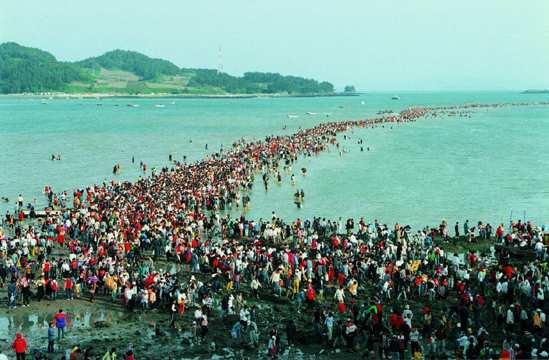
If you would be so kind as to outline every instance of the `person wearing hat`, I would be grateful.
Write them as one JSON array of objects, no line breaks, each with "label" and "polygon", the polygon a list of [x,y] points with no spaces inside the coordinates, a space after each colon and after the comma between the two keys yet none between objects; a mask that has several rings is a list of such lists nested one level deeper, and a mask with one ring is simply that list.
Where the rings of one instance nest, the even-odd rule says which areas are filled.
[{"label": "person wearing hat", "polygon": [[13,348],[16,354],[16,359],[19,360],[25,360],[26,353],[27,347],[27,342],[26,340],[21,333],[16,333],[16,335],[15,339],[12,344],[12,348]]}]

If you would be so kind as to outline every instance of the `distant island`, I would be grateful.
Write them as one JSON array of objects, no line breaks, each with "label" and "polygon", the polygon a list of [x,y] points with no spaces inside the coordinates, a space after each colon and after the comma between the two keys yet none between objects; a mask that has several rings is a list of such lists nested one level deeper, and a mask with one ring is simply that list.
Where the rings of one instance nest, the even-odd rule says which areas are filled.
[{"label": "distant island", "polygon": [[549,94],[549,89],[529,89],[524,91],[523,90],[522,94]]},{"label": "distant island", "polygon": [[[113,50],[102,55],[75,62],[60,62],[50,53],[42,50],[23,46],[13,42],[0,44],[0,94],[36,94],[53,93],[76,94],[101,94],[113,96],[145,96],[149,95],[194,96],[222,96],[249,95],[324,96],[340,95],[334,91],[332,83],[294,76],[285,76],[278,73],[247,72],[242,76],[235,76],[212,69],[203,69],[181,68],[167,60],[151,58],[138,52],[122,50]],[[354,87],[347,87],[342,95],[353,95]]]}]

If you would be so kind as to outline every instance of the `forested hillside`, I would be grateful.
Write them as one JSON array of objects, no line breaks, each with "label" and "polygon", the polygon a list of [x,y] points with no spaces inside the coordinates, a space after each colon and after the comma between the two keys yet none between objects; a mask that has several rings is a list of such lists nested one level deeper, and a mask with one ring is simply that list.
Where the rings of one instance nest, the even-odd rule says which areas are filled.
[{"label": "forested hillside", "polygon": [[152,58],[138,52],[122,50],[113,50],[99,56],[72,63],[59,61],[50,53],[37,49],[22,46],[12,42],[0,44],[0,93],[30,93],[51,92],[86,93],[139,94],[286,94],[294,95],[311,94],[330,94],[334,92],[333,84],[295,76],[285,76],[278,73],[247,72],[242,76],[236,76],[210,69],[202,69],[180,68],[167,60]]}]

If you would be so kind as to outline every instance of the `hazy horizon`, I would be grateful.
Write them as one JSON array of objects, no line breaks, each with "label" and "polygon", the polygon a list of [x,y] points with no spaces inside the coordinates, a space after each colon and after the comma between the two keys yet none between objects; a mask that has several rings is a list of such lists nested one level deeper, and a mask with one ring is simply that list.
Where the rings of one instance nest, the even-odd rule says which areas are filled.
[{"label": "hazy horizon", "polygon": [[133,2],[122,0],[112,4],[104,0],[97,0],[92,8],[75,2],[62,0],[43,6],[41,2],[31,1],[1,4],[0,9],[0,42],[11,41],[49,51],[61,61],[76,61],[115,49],[134,50],[153,57],[166,59],[181,67],[196,68],[219,68],[219,47],[223,71],[236,75],[249,71],[277,72],[331,82],[339,89],[346,85],[354,85],[359,91],[427,91],[518,90],[549,87],[549,23],[545,17],[549,12],[549,1],[539,0],[528,2],[528,7],[518,7],[516,2],[488,0],[479,3],[469,0],[451,4],[430,0],[412,4],[395,1],[348,1],[342,4],[301,1],[297,4],[288,0],[256,3],[240,0],[229,3],[210,0],[187,5],[174,1],[164,1],[148,6],[135,7]]}]

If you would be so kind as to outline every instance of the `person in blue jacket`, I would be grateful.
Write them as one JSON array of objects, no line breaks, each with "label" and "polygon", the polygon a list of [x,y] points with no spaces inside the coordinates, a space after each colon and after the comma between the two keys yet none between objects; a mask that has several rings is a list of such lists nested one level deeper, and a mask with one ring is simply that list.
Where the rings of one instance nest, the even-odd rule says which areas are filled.
[{"label": "person in blue jacket", "polygon": [[53,353],[54,351],[54,344],[56,333],[55,335],[55,330],[53,322],[50,322],[49,325],[47,335],[48,333],[48,347],[47,352],[49,353]]},{"label": "person in blue jacket", "polygon": [[55,314],[54,318],[57,330],[58,330],[58,340],[61,340],[61,338],[64,338],[64,331],[66,324],[66,314],[62,311],[64,310],[60,309],[57,314]]}]

